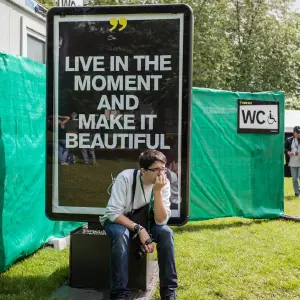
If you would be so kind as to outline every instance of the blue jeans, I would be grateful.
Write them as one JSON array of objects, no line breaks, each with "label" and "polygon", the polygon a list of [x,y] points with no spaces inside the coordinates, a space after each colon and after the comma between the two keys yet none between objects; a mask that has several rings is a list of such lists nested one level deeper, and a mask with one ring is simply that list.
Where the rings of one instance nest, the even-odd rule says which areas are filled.
[{"label": "blue jeans", "polygon": [[296,194],[300,195],[299,185],[300,169],[300,167],[290,167],[291,171],[293,185],[295,193]]},{"label": "blue jeans", "polygon": [[[130,231],[122,225],[111,222],[107,219],[104,224],[105,231],[112,241],[110,269],[110,291],[111,299],[116,299],[121,296],[125,298],[129,296],[129,289],[127,288],[128,278],[128,260],[130,237]],[[151,229],[152,236],[157,243],[158,258],[160,285],[160,293],[161,297],[169,296],[177,289],[177,274],[175,264],[173,231],[166,225],[158,225],[154,224]]]},{"label": "blue jeans", "polygon": [[59,162],[61,163],[65,163],[67,160],[69,152],[69,150],[70,149],[66,148],[66,140],[59,139],[58,143],[59,145],[59,152],[58,150]]},{"label": "blue jeans", "polygon": [[[82,148],[81,150],[83,158],[85,163],[88,164],[89,160],[89,159],[91,156],[92,163],[95,164],[96,164],[96,160],[94,148],[88,148],[90,149]],[[89,156],[90,154],[90,157]]]}]

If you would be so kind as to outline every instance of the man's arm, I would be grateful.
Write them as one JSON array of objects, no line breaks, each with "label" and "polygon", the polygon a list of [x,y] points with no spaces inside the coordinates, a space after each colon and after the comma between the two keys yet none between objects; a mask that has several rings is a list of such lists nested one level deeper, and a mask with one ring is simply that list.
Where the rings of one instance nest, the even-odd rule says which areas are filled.
[{"label": "man's arm", "polygon": [[[154,247],[153,243],[152,243],[145,245],[145,242],[149,240],[150,238],[149,234],[145,228],[143,228],[138,232],[138,236],[145,249],[147,253],[151,253],[154,251]],[[120,215],[122,216],[117,217],[114,222],[118,224],[122,225],[126,227],[131,231],[134,231],[134,225],[140,225],[133,222],[125,216],[124,215]]]},{"label": "man's arm", "polygon": [[285,144],[285,148],[284,153],[288,155],[289,156],[293,156],[296,154],[293,152],[291,152],[291,148],[292,140],[293,140],[292,138],[288,138],[287,140],[286,138]]},{"label": "man's arm", "polygon": [[124,215],[121,215],[117,217],[114,221],[116,223],[124,226],[130,230],[131,231],[133,231],[136,224]]},{"label": "man's arm", "polygon": [[127,185],[125,177],[121,174],[119,174],[116,179],[113,185],[110,199],[106,209],[106,213],[108,218],[110,221],[124,226],[130,230],[131,231],[133,231],[136,224],[124,215],[126,207],[127,192]]},{"label": "man's arm", "polygon": [[[124,226],[133,232],[135,225],[139,225],[132,221],[124,215],[126,204],[126,199],[125,201],[127,195],[126,184],[125,178],[120,174],[116,179],[112,189],[111,197],[107,206],[106,213],[110,221]],[[151,253],[154,251],[154,247],[153,243],[146,245],[145,246],[145,242],[150,238],[147,229],[143,228],[139,231],[138,235],[141,242],[144,246],[147,253]]]},{"label": "man's arm", "polygon": [[169,208],[170,204],[168,201],[168,209],[166,206],[166,202],[165,204],[164,198],[169,199],[170,195],[170,185],[167,181],[166,175],[165,174],[157,177],[156,181],[154,185],[154,216],[156,223],[161,225],[166,224],[170,216],[169,213]]},{"label": "man's arm", "polygon": [[[142,244],[143,244],[147,253],[151,253],[154,251],[154,247],[153,243],[151,243],[147,245],[145,245],[145,243],[150,237],[146,229],[144,228],[143,228],[139,231],[138,235]],[[134,230],[135,225],[140,225],[138,224],[137,224],[132,221],[124,215],[119,215],[119,216],[115,218],[114,222],[118,224],[122,225],[129,229],[129,230],[133,232]]]},{"label": "man's arm", "polygon": [[286,139],[285,142],[285,148],[284,153],[287,154],[290,150],[291,152],[291,146],[289,142],[289,139]]},{"label": "man's arm", "polygon": [[111,194],[105,213],[106,214],[108,219],[112,222],[116,222],[117,218],[124,215],[126,207],[127,192],[127,184],[126,179],[122,173],[120,173],[115,180],[113,185],[112,188]]},{"label": "man's arm", "polygon": [[63,125],[69,121],[70,119],[70,117],[68,116],[62,116],[60,117],[65,118],[59,123],[62,125]]},{"label": "man's arm", "polygon": [[155,220],[159,223],[163,223],[166,219],[168,216],[163,202],[162,195],[161,191],[154,191],[154,204],[155,202],[154,209],[154,214]]}]

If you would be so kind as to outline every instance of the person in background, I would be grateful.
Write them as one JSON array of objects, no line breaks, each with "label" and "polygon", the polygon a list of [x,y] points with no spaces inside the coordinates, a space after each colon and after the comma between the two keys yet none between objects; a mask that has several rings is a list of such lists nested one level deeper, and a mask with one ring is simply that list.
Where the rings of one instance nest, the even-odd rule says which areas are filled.
[{"label": "person in background", "polygon": [[59,161],[61,165],[68,165],[67,161],[69,153],[68,148],[66,148],[66,137],[65,124],[69,121],[70,117],[68,116],[59,116],[58,123],[58,140],[59,152],[58,150]]},{"label": "person in background", "polygon": [[299,197],[300,193],[299,185],[300,169],[300,126],[295,126],[293,130],[293,136],[290,137],[286,139],[285,144],[285,155],[286,161],[290,167],[291,171],[293,186],[296,198],[297,197]]},{"label": "person in background", "polygon": [[[78,128],[79,124],[78,123],[78,119],[76,119],[77,115],[77,113],[76,112],[72,112],[70,116],[70,117],[69,121],[65,124],[65,129],[66,133],[78,133]],[[72,150],[71,152],[68,148],[68,157],[66,162],[69,164],[73,164],[76,162],[75,159],[75,155]]]},{"label": "person in background", "polygon": [[[95,152],[95,148],[81,148],[80,151],[81,149],[82,156],[84,160],[84,163],[87,164],[91,163],[91,164],[95,165],[97,164]],[[94,133],[90,130],[82,130],[79,132],[88,133],[89,133],[89,139],[85,139],[88,140],[91,145],[94,137]]]}]

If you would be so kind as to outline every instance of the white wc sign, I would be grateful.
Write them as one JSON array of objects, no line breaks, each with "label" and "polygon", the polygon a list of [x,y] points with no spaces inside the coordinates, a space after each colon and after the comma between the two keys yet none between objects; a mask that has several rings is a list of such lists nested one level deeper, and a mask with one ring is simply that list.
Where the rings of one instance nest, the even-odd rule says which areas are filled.
[{"label": "white wc sign", "polygon": [[57,6],[62,7],[80,6],[83,6],[83,0],[57,0],[56,3]]},{"label": "white wc sign", "polygon": [[278,102],[272,101],[243,100],[239,99],[238,102],[238,124],[237,133],[279,133],[279,106]]}]

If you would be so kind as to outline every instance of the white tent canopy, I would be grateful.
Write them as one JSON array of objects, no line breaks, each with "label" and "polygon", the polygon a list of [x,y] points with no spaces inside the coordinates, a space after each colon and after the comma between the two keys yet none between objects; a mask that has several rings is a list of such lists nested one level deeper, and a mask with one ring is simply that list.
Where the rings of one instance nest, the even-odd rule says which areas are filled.
[{"label": "white tent canopy", "polygon": [[300,110],[285,110],[285,132],[287,133],[291,133],[293,132],[293,128],[298,125],[299,127],[300,125]]}]

